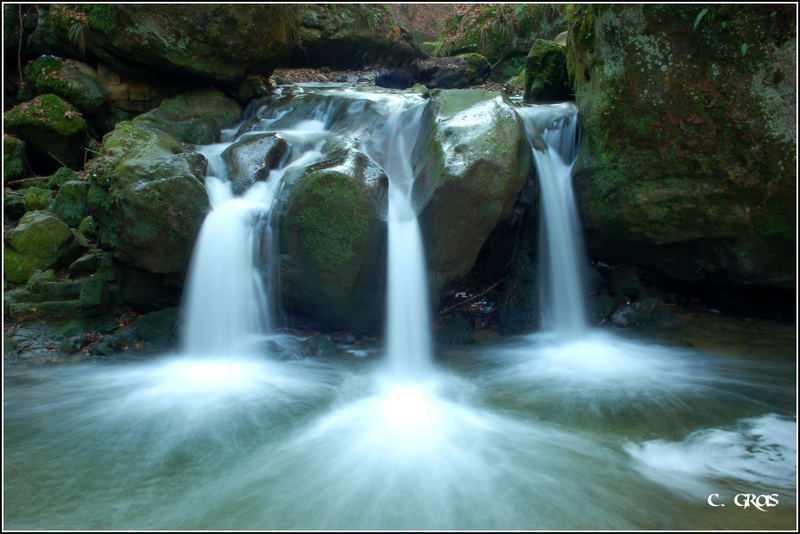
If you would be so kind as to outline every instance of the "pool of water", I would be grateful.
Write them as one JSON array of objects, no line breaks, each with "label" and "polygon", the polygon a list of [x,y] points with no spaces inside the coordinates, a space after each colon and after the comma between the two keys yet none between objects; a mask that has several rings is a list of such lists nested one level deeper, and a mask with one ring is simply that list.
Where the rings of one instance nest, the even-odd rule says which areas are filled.
[{"label": "pool of water", "polygon": [[600,330],[568,342],[542,334],[502,339],[468,347],[437,347],[437,369],[418,379],[394,379],[385,373],[380,347],[352,347],[346,357],[323,354],[296,360],[227,356],[198,359],[175,354],[95,363],[6,367],[4,381],[4,527],[12,529],[794,529],[796,510],[796,385],[794,328],[766,324],[741,325],[722,321],[665,333],[625,334]]}]

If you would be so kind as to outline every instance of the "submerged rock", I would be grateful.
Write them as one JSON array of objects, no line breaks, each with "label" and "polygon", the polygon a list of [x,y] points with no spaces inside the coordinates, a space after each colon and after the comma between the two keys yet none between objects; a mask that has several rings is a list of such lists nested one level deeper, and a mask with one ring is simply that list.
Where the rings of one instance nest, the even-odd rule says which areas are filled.
[{"label": "submerged rock", "polygon": [[509,334],[516,334],[532,332],[538,329],[540,325],[540,299],[539,276],[536,266],[531,260],[528,254],[523,252],[516,256],[510,266],[501,289],[498,301],[498,319],[503,332]]},{"label": "submerged rock", "polygon": [[624,305],[615,311],[611,316],[611,321],[615,326],[628,327],[651,326],[661,328],[674,328],[681,325],[680,320],[670,311],[662,300],[653,298],[648,298]]},{"label": "submerged rock", "polygon": [[789,289],[795,287],[796,255],[796,13],[788,6],[727,5],[705,6],[637,5],[623,6],[582,4],[569,8],[568,68],[574,83],[585,140],[573,173],[591,255],[609,262],[626,261],[677,280],[705,284],[758,285]]}]

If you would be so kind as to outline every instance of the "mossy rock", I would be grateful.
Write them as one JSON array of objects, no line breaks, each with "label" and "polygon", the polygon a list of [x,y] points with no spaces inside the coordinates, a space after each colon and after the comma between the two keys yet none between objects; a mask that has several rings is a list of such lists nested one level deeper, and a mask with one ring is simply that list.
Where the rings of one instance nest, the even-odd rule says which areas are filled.
[{"label": "mossy rock", "polygon": [[537,39],[533,45],[526,59],[525,68],[525,102],[563,101],[572,99],[572,91],[568,81],[566,62],[566,47],[558,43],[541,39]]},{"label": "mossy rock", "polygon": [[196,235],[209,208],[208,198],[202,182],[207,162],[200,154],[184,152],[180,143],[161,129],[141,127],[134,123],[126,121],[117,125],[115,129],[104,137],[102,153],[89,166],[89,189],[87,195],[90,212],[96,223],[100,242],[113,251],[116,258],[123,262],[154,273],[179,274],[185,272]]},{"label": "mossy rock", "polygon": [[539,329],[541,317],[539,275],[537,267],[526,252],[520,252],[514,259],[507,272],[498,299],[498,319],[503,332],[509,334],[519,334],[532,332]]},{"label": "mossy rock", "polygon": [[51,176],[46,185],[51,189],[58,189],[64,183],[70,181],[74,181],[79,179],[78,175],[71,169],[67,167],[61,167]]},{"label": "mossy rock", "polygon": [[292,51],[291,62],[296,65],[353,69],[375,64],[386,66],[408,65],[414,60],[425,55],[411,40],[407,32],[396,24],[389,6],[373,4],[340,4],[335,6],[315,4],[295,5],[297,44]]},{"label": "mossy rock", "polygon": [[241,194],[257,181],[266,181],[271,170],[277,168],[288,149],[286,141],[275,134],[267,133],[244,136],[224,150],[221,156],[226,165],[228,175],[234,194]]},{"label": "mossy rock", "polygon": [[45,189],[37,187],[31,187],[24,191],[24,199],[26,212],[27,211],[47,210],[53,201],[53,191],[49,189]]},{"label": "mossy rock", "polygon": [[83,281],[79,280],[67,280],[65,281],[42,281],[35,284],[28,283],[27,288],[6,292],[5,298],[14,302],[27,302],[31,303],[36,302],[73,300],[79,297]]},{"label": "mossy rock", "polygon": [[103,111],[108,102],[108,95],[98,80],[93,68],[84,63],[69,59],[65,59],[53,56],[42,56],[26,66],[24,70],[24,82],[20,94],[21,100],[27,100],[42,94],[56,94],[74,106],[80,111],[89,115],[97,114]]},{"label": "mossy rock", "polygon": [[6,278],[9,282],[22,283],[27,281],[35,270],[43,270],[72,260],[68,257],[73,251],[71,246],[73,239],[73,234],[65,223],[50,213],[43,211],[32,211],[25,214],[16,227],[6,232],[5,237],[4,260],[4,267]]},{"label": "mossy rock", "polygon": [[382,308],[381,272],[385,269],[385,249],[382,245],[385,227],[378,214],[373,199],[376,192],[368,190],[363,178],[363,167],[367,162],[362,160],[347,167],[313,170],[298,180],[289,194],[280,228],[280,249],[284,261],[281,275],[284,306],[290,311],[299,311],[324,323],[333,329],[360,333],[373,332],[379,327]]},{"label": "mossy rock", "polygon": [[16,134],[25,141],[31,156],[29,160],[33,166],[39,165],[40,170],[55,169],[62,164],[74,169],[82,168],[84,160],[84,149],[88,144],[86,122],[78,110],[53,93],[38,96],[11,109],[4,114],[4,124],[6,129]]},{"label": "mossy rock", "polygon": [[415,168],[417,176],[413,192],[414,203],[419,211],[420,224],[425,243],[428,268],[434,293],[463,277],[472,267],[482,246],[497,223],[511,216],[516,201],[531,168],[530,153],[521,122],[507,98],[503,94],[478,90],[443,90],[432,98],[423,115],[422,132],[414,151]]},{"label": "mossy rock", "polygon": [[179,308],[174,307],[148,313],[140,317],[118,331],[115,336],[125,342],[129,348],[146,346],[151,349],[156,348],[165,349],[176,341],[178,328]]},{"label": "mossy rock", "polygon": [[455,12],[447,19],[436,51],[438,56],[445,56],[463,53],[478,53],[486,57],[492,65],[510,57],[527,54],[534,42],[537,38],[552,39],[566,28],[565,9],[564,5],[544,4],[474,4]]},{"label": "mossy rock", "polygon": [[569,8],[568,68],[574,83],[584,141],[572,175],[591,255],[608,263],[631,262],[672,279],[701,284],[757,285],[793,289],[796,278],[796,112],[787,102],[795,101],[796,12],[784,6],[757,7],[746,5],[689,6],[650,5],[622,6],[581,4]]},{"label": "mossy rock", "polygon": [[[78,232],[88,238],[95,238],[97,235],[97,227],[95,223],[94,218],[90,215],[81,220],[78,226]],[[87,207],[88,205],[88,189],[87,191]]]},{"label": "mossy rock", "polygon": [[3,151],[4,155],[3,162],[3,178],[4,182],[20,178],[24,175],[25,169],[24,156],[25,158],[25,142],[15,137],[3,134]]},{"label": "mossy rock", "polygon": [[241,119],[241,108],[237,102],[227,97],[220,91],[213,89],[195,91],[177,96],[163,101],[158,108],[134,118],[134,123],[142,125],[146,122],[162,129],[178,140],[193,144],[211,144],[219,141],[221,128],[231,127]]},{"label": "mossy rock", "polygon": [[10,219],[17,219],[23,216],[26,210],[26,205],[23,193],[14,191],[8,188],[4,188],[4,216]]},{"label": "mossy rock", "polygon": [[417,60],[412,65],[414,76],[419,82],[430,88],[450,89],[455,88],[465,88],[485,82],[489,75],[491,68],[486,58],[475,53],[449,57],[429,58]]},{"label": "mossy rock", "polygon": [[71,227],[77,227],[80,223],[88,214],[88,205],[87,196],[89,184],[82,181],[68,181],[61,185],[55,199],[52,203],[51,211],[63,221]]},{"label": "mossy rock", "polygon": [[39,10],[39,25],[29,41],[33,46],[77,56],[80,52],[73,44],[74,38],[71,33],[76,26],[83,29],[87,55],[97,58],[116,71],[134,74],[156,73],[174,79],[184,77],[235,84],[254,72],[268,73],[288,58],[291,46],[292,6],[273,5],[181,4],[81,4],[69,6],[54,4]]}]

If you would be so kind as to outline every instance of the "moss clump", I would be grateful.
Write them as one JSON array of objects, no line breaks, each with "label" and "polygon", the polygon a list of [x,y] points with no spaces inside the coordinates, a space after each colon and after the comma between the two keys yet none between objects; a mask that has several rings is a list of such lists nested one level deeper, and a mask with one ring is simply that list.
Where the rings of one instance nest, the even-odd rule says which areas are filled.
[{"label": "moss clump", "polygon": [[18,283],[26,282],[36,269],[47,269],[59,263],[69,251],[69,245],[73,239],[73,235],[68,226],[53,215],[43,211],[30,211],[23,216],[16,228],[10,230],[6,233],[5,240],[8,246],[5,250],[4,267],[7,280]]},{"label": "moss clump", "polygon": [[88,66],[71,60],[67,60],[51,56],[42,56],[26,66],[24,73],[24,82],[20,92],[20,99],[25,100],[41,94],[56,94],[82,111],[90,114],[99,112],[107,102],[107,93],[95,77],[87,73]]},{"label": "moss clump", "polygon": [[77,109],[54,94],[44,94],[17,106],[5,113],[4,122],[6,128],[26,141],[31,156],[29,160],[32,164],[42,165],[42,170],[50,171],[59,162],[72,168],[81,168],[83,164],[83,150],[88,140],[86,121]]},{"label": "moss clump", "polygon": [[97,233],[97,228],[93,217],[90,215],[80,221],[77,229],[79,233],[88,238],[92,238],[96,237]]},{"label": "moss clump", "polygon": [[36,97],[30,101],[20,104],[4,114],[4,121],[6,128],[17,131],[23,130],[30,127],[41,128],[51,131],[62,136],[72,136],[86,131],[86,123],[79,111],[56,95],[52,94],[45,94]]},{"label": "moss clump", "polygon": [[78,176],[73,170],[66,167],[62,167],[52,175],[47,184],[48,188],[53,189],[57,189],[64,183],[70,181],[78,180]]},{"label": "moss clump", "polygon": [[50,206],[53,201],[53,190],[36,187],[29,187],[24,195],[25,206],[27,211],[46,210]]},{"label": "moss clump", "polygon": [[52,204],[51,211],[63,221],[71,227],[77,227],[84,217],[88,215],[87,193],[89,186],[86,182],[78,181],[70,181],[65,183],[61,186],[55,199]]},{"label": "moss clump", "polygon": [[531,49],[526,61],[525,72],[525,102],[568,100],[571,96],[571,89],[569,85],[566,62],[566,47],[552,41],[537,39]]},{"label": "moss clump", "polygon": [[14,180],[22,177],[24,173],[25,142],[13,136],[3,135],[3,177],[4,181]]},{"label": "moss clump", "polygon": [[118,11],[116,6],[112,4],[101,4],[93,5],[82,5],[81,8],[86,14],[86,20],[90,28],[103,32],[108,36],[111,36],[117,27]]},{"label": "moss clump", "polygon": [[290,208],[295,223],[301,230],[301,239],[306,249],[318,264],[332,270],[338,269],[352,259],[355,254],[355,248],[368,230],[369,222],[366,214],[371,208],[369,202],[354,183],[346,175],[333,171],[318,171],[309,175],[294,195],[296,205]]},{"label": "moss clump", "polygon": [[165,131],[177,139],[191,144],[207,144],[219,141],[220,129],[234,125],[241,118],[241,109],[239,104],[216,89],[208,89],[183,94],[171,99],[164,100],[159,107],[135,118],[134,123],[141,125],[150,124]]}]

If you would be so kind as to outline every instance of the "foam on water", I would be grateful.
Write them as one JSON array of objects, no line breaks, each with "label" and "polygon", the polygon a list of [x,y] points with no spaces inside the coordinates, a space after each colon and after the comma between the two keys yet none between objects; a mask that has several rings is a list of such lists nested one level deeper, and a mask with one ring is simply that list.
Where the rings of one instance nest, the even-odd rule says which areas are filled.
[{"label": "foam on water", "polygon": [[759,417],[742,419],[730,427],[704,429],[693,432],[681,441],[650,440],[639,443],[627,443],[624,448],[635,462],[635,467],[643,474],[655,482],[682,491],[689,491],[701,497],[721,489],[720,480],[738,481],[742,488],[764,487],[781,488],[793,488],[796,484],[797,469],[796,420],[770,413]]}]

